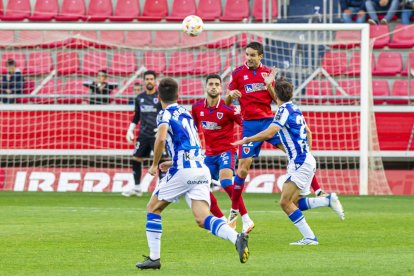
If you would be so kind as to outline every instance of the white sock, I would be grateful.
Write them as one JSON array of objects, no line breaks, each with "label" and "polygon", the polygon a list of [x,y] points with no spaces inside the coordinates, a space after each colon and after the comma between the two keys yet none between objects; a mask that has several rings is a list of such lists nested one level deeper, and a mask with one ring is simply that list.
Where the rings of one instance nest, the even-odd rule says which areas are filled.
[{"label": "white sock", "polygon": [[150,250],[150,257],[152,260],[156,260],[160,258],[161,239],[161,235],[163,234],[159,233],[149,232],[147,230],[146,234],[147,236],[148,246]]},{"label": "white sock", "polygon": [[141,189],[141,188],[140,184],[136,185],[135,184],[134,189],[140,191]]},{"label": "white sock", "polygon": [[218,218],[211,215],[206,218],[206,219],[204,223],[204,228],[210,231],[212,234],[217,236],[223,239],[231,241],[234,245],[236,242],[238,233],[233,229],[229,226],[228,226],[226,222],[219,218]]},{"label": "white sock", "polygon": [[226,224],[222,225],[217,233],[217,236],[223,239],[231,241],[234,245],[236,242],[238,233],[236,231]]},{"label": "white sock", "polygon": [[314,239],[315,237],[315,236],[309,225],[307,223],[304,217],[303,219],[298,222],[294,224],[302,234],[304,238],[309,238]]},{"label": "white sock", "polygon": [[248,213],[247,213],[243,215],[242,218],[242,222],[245,223],[251,221],[250,217],[249,217]]},{"label": "white sock", "polygon": [[311,209],[321,207],[325,207],[329,206],[329,199],[326,197],[317,197],[315,198],[307,198],[310,210]]}]

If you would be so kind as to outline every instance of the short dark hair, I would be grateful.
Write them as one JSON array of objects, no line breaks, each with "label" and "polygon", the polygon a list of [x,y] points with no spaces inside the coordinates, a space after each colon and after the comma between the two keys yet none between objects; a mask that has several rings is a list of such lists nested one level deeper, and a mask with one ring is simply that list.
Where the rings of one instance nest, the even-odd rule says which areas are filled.
[{"label": "short dark hair", "polygon": [[155,80],[157,76],[155,71],[151,70],[147,70],[149,71],[144,72],[144,76],[143,76],[145,80],[145,77],[148,75],[153,75]]},{"label": "short dark hair", "polygon": [[293,86],[290,82],[285,79],[278,79],[280,80],[276,80],[275,89],[277,97],[277,98],[283,102],[287,102],[291,100],[293,96]]},{"label": "short dark hair", "polygon": [[16,64],[15,60],[11,59],[8,59],[6,62],[6,66],[16,66]]},{"label": "short dark hair", "polygon": [[215,74],[209,74],[206,78],[206,84],[208,83],[209,79],[219,79],[219,80],[221,84],[222,80],[220,76],[221,75]]},{"label": "short dark hair", "polygon": [[170,78],[165,78],[160,81],[160,82],[158,86],[158,90],[160,99],[165,103],[172,103],[177,101],[178,97],[178,84],[174,79]]},{"label": "short dark hair", "polygon": [[106,70],[102,69],[98,71],[98,74],[101,73],[105,75],[106,78],[108,75]]},{"label": "short dark hair", "polygon": [[251,48],[255,50],[257,50],[259,55],[263,55],[264,51],[263,45],[260,43],[255,41],[251,41],[253,42],[248,43],[245,48],[248,49],[246,48]]}]

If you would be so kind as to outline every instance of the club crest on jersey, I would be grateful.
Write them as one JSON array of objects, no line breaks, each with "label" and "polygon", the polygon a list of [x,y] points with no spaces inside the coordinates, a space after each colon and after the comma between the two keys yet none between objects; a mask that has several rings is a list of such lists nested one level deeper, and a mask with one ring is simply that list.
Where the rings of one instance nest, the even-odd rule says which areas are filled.
[{"label": "club crest on jersey", "polygon": [[217,117],[218,119],[222,119],[223,117],[223,113],[221,112],[217,112]]},{"label": "club crest on jersey", "polygon": [[248,80],[248,75],[244,75],[244,80]]},{"label": "club crest on jersey", "polygon": [[158,104],[159,100],[158,98],[154,98],[153,100],[154,104]]},{"label": "club crest on jersey", "polygon": [[247,154],[250,152],[250,148],[248,147],[243,147],[243,151],[246,155]]},{"label": "club crest on jersey", "polygon": [[200,116],[204,116],[204,112],[202,110],[200,113]]},{"label": "club crest on jersey", "polygon": [[261,74],[264,79],[266,77],[270,74],[266,72],[262,72]]}]

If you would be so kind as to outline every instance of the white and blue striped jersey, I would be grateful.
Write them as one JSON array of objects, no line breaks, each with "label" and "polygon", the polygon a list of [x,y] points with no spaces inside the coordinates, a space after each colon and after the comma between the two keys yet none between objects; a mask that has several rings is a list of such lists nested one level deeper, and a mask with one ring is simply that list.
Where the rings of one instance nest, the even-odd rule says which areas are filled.
[{"label": "white and blue striped jersey", "polygon": [[167,149],[172,158],[173,164],[169,171],[169,172],[173,176],[178,169],[189,168],[202,168],[204,165],[204,157],[201,151],[201,146],[198,137],[198,132],[191,115],[184,107],[176,103],[168,106],[164,110],[160,110],[157,120],[158,127],[163,124],[168,124],[167,145]]},{"label": "white and blue striped jersey", "polygon": [[308,140],[307,136],[306,127],[306,123],[304,117],[298,107],[290,101],[283,104],[279,107],[274,118],[272,123],[276,124],[281,129],[278,133],[285,149],[290,162],[294,162],[296,164],[302,165],[306,158],[306,156],[309,152]]}]

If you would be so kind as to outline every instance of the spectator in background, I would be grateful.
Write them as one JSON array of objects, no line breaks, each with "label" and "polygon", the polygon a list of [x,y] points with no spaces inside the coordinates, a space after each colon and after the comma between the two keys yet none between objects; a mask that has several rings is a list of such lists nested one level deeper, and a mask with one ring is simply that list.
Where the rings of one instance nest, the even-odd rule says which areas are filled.
[{"label": "spectator in background", "polygon": [[12,59],[8,59],[6,62],[7,74],[2,76],[1,93],[3,95],[7,95],[7,97],[2,96],[2,103],[14,103],[17,101],[13,95],[19,95],[23,94],[23,86],[24,80],[22,75],[19,69],[16,69],[16,62]]},{"label": "spectator in background", "polygon": [[344,23],[352,23],[353,21],[352,19],[355,14],[357,16],[356,23],[365,23],[366,13],[365,4],[365,0],[340,0],[341,9],[343,14],[342,13]]},{"label": "spectator in background", "polygon": [[401,17],[401,23],[406,25],[410,24],[410,20],[411,18],[414,14],[414,0],[405,0],[401,3],[403,4],[402,8]]},{"label": "spectator in background", "polygon": [[[400,5],[400,0],[367,0],[365,4],[366,4],[366,9],[370,17],[368,21],[369,24],[376,25],[380,23],[382,24],[385,25],[389,23],[392,19]],[[379,20],[377,14],[384,14],[385,12],[385,16],[379,23]]]},{"label": "spectator in background", "polygon": [[[92,96],[90,100],[90,104],[95,105],[108,104],[110,101],[109,95],[111,94],[111,91],[118,87],[118,83],[111,83],[107,81],[108,76],[106,70],[99,70],[97,76],[96,81],[87,81],[83,83],[83,85],[89,88],[91,92]],[[104,96],[105,97],[100,97],[100,96]]]}]

